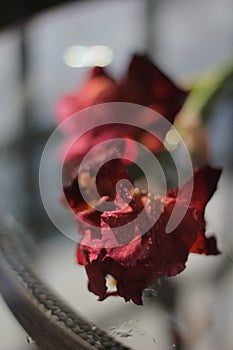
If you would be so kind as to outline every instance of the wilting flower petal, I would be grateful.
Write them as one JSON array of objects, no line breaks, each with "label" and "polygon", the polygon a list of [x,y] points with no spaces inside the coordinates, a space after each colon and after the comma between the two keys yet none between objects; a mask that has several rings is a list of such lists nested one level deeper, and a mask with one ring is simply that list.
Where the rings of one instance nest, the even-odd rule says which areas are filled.
[{"label": "wilting flower petal", "polygon": [[157,67],[154,65],[146,55],[134,55],[129,67],[128,72],[122,83],[123,94],[126,102],[131,102],[150,107],[162,115],[172,123],[173,123],[175,116],[181,108],[187,96],[187,92],[180,89]]},{"label": "wilting flower petal", "polygon": [[[196,208],[201,215],[204,212],[206,205],[213,195],[216,189],[217,184],[221,174],[221,169],[213,168],[207,165],[195,171],[194,175],[194,179],[193,186],[194,186],[193,191],[191,202]],[[189,192],[190,181],[187,181],[181,188],[183,197],[186,197],[186,193]]]},{"label": "wilting flower petal", "polygon": [[[79,229],[83,237],[77,251],[78,262],[85,266],[89,280],[88,285],[89,290],[100,297],[100,301],[111,295],[119,295],[127,301],[131,300],[137,304],[142,304],[142,291],[162,276],[174,276],[184,270],[187,259],[190,252],[202,254],[219,254],[216,244],[216,239],[212,237],[205,237],[205,230],[204,211],[206,205],[216,189],[221,170],[206,166],[195,171],[194,178],[194,190],[190,204],[187,207],[186,200],[187,192],[191,182],[187,181],[181,188],[182,197],[177,200],[177,190],[170,191],[166,197],[154,196],[150,194],[133,194],[130,202],[122,209],[116,204],[115,210],[101,213],[98,208],[90,210],[78,214],[83,221],[79,221]],[[150,199],[146,206],[147,220],[152,221],[157,211],[161,211],[161,205],[164,204],[160,217],[144,235],[143,229],[144,223],[137,224],[130,232],[125,225],[135,219],[144,207],[145,197]],[[177,227],[170,233],[166,234],[166,227],[175,204],[186,209],[186,213]],[[116,280],[117,292],[109,293],[106,286],[106,275],[112,275]],[[87,221],[97,227],[99,231],[87,229],[85,225]],[[111,185],[108,190],[112,191]],[[122,168],[120,172],[123,175]]]},{"label": "wilting flower petal", "polygon": [[[200,223],[200,228],[198,233],[197,238],[190,251],[194,253],[210,255],[216,255],[220,253],[217,247],[216,240],[214,236],[207,238],[205,235],[205,221],[204,216],[205,208],[208,202],[212,197],[215,191],[221,174],[221,170],[212,168],[209,166],[205,166],[195,172],[194,177],[194,183],[193,194],[191,199],[191,203],[196,209],[198,214],[198,218]],[[185,197],[190,185],[188,181],[182,188],[182,196]]]},{"label": "wilting flower petal", "polygon": [[200,229],[198,233],[197,238],[194,243],[190,249],[190,252],[193,253],[209,255],[216,255],[220,254],[220,252],[217,247],[217,244],[215,236],[207,237],[205,235],[205,228],[201,229]]}]

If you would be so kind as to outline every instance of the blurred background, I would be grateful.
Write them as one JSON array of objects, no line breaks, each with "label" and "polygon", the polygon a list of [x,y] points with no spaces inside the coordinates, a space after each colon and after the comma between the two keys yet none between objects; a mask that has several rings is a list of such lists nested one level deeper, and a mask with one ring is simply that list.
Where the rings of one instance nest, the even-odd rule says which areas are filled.
[{"label": "blurred background", "polygon": [[[147,349],[233,350],[233,341],[231,327],[233,323],[233,274],[232,263],[233,259],[232,216],[233,181],[232,177],[233,141],[232,135],[233,127],[233,0],[227,0],[162,0],[106,0],[54,1],[9,1],[0,5],[0,177],[0,209],[2,214],[14,219],[29,233],[34,243],[31,257],[35,270],[76,308],[122,341],[137,349],[147,345]],[[47,140],[55,127],[54,110],[57,100],[66,93],[83,84],[91,66],[97,64],[104,66],[117,79],[123,76],[134,52],[148,54],[161,69],[180,86],[192,91],[184,108],[175,121],[193,156],[224,167],[218,190],[208,206],[206,214],[209,232],[216,232],[220,248],[224,254],[217,257],[190,256],[187,269],[179,276],[163,283],[145,297],[143,309],[115,298],[98,304],[95,296],[88,294],[84,270],[75,264],[75,243],[61,236],[49,220],[40,199],[38,176],[40,159]],[[33,349],[34,344],[27,344],[26,335],[1,300],[0,307],[1,349]],[[92,61],[87,61],[88,49],[101,45],[101,55],[93,56]],[[52,173],[47,186],[52,183]]]}]

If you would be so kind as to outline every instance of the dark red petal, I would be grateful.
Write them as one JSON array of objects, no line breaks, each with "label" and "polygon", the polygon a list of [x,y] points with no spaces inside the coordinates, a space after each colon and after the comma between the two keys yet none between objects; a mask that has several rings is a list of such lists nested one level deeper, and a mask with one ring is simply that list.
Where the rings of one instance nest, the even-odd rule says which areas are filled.
[{"label": "dark red petal", "polygon": [[[117,281],[117,293],[127,301],[131,300],[137,304],[142,304],[141,298],[143,290],[153,283],[160,276],[173,276],[179,273],[185,268],[185,264],[191,247],[196,239],[200,224],[194,209],[188,208],[183,220],[173,232],[169,234],[165,233],[165,229],[176,200],[171,198],[167,200],[163,213],[158,221],[151,230],[142,236],[140,236],[140,227],[135,228],[135,232],[126,232],[121,226],[133,219],[131,212],[116,213],[104,213],[101,217],[101,229],[102,235],[101,239],[96,240],[96,247],[92,248],[87,245],[91,235],[86,233],[82,242],[82,248],[89,279],[89,289],[100,297],[101,300],[108,296],[105,285],[104,279],[107,274],[111,274]],[[111,243],[117,244],[122,235],[129,243],[121,246],[117,246],[113,248],[107,244]],[[112,232],[112,227],[119,226],[119,235],[116,231]],[[160,199],[151,198],[151,201],[157,201],[160,206]],[[101,244],[105,244],[105,249],[101,248]],[[184,204],[180,203],[178,205],[182,206]]]},{"label": "dark red petal", "polygon": [[[136,213],[121,213],[117,212],[115,213],[109,212],[107,212],[101,215],[101,225],[102,231],[106,237],[109,237],[114,236],[115,239],[117,243],[117,245],[122,245],[127,244],[127,243],[132,241],[137,235],[138,234],[135,227],[135,231],[129,231],[128,227],[123,225],[125,225],[133,221],[136,217]],[[114,232],[113,234],[112,228],[114,228]]]},{"label": "dark red petal", "polygon": [[155,279],[151,280],[150,271],[146,269],[143,264],[138,263],[134,266],[128,266],[126,262],[124,263],[120,263],[111,258],[107,257],[103,262],[102,266],[102,270],[107,274],[111,274],[115,278],[117,282],[117,289],[118,295],[123,297],[127,301],[133,300],[132,301],[137,304],[142,304],[142,300],[141,298],[143,289],[150,285]]},{"label": "dark red petal", "polygon": [[107,293],[106,281],[105,278],[109,274],[118,280],[121,280],[124,273],[124,268],[119,264],[109,258],[104,258],[104,249],[102,249],[98,257],[94,260],[86,265],[86,269],[89,280],[88,285],[90,291],[99,296],[99,300],[103,300],[107,297],[113,295],[118,295],[118,292],[111,293]]},{"label": "dark red petal", "polygon": [[106,284],[105,275],[102,270],[102,269],[98,267],[98,263],[94,262],[85,266],[86,270],[89,281],[88,284],[88,289],[92,292],[97,295],[102,299],[103,298],[105,298],[107,290]]},{"label": "dark red petal", "polygon": [[217,255],[221,253],[218,249],[217,246],[217,244],[215,236],[207,237],[205,235],[204,229],[201,229],[199,232],[196,240],[190,249],[191,254],[192,253],[210,255]]},{"label": "dark red petal", "polygon": [[[196,170],[194,174],[193,183],[193,192],[191,201],[191,205],[192,205],[197,209],[200,214],[203,214],[206,206],[209,201],[213,195],[217,187],[217,184],[221,174],[221,169],[217,168],[213,168],[207,165],[203,167]],[[181,194],[183,198],[186,198],[188,192],[189,192],[192,179],[191,179],[181,187]]]},{"label": "dark red petal", "polygon": [[[143,290],[152,284],[159,276],[174,276],[184,270],[189,253],[192,252],[208,254],[219,254],[216,245],[216,241],[214,237],[206,238],[204,234],[204,228],[205,224],[203,219],[204,207],[208,200],[203,201],[202,212],[199,212],[194,206],[196,198],[194,193],[192,204],[188,208],[183,200],[177,203],[176,190],[165,198],[149,195],[149,206],[147,209],[148,220],[152,220],[157,210],[161,209],[161,202],[165,199],[165,205],[159,218],[150,231],[143,235],[143,223],[134,227],[134,230],[128,231],[122,226],[134,219],[140,211],[144,196],[139,196],[138,202],[133,196],[132,204],[122,210],[103,213],[100,218],[101,234],[101,239],[94,241],[97,245],[92,248],[88,247],[88,240],[92,239],[90,232],[84,234],[82,250],[86,267],[90,265],[95,267],[88,267],[93,273],[88,272],[89,282],[89,289],[96,294],[102,300],[110,295],[107,291],[104,280],[107,274],[111,274],[117,281],[117,293],[127,301],[131,300],[138,305],[142,303],[142,294]],[[217,181],[220,175],[220,171],[211,169],[205,166],[204,170],[196,172],[194,178],[194,191],[198,190],[198,186],[203,185],[203,174],[215,174],[215,185],[208,186],[208,198],[210,198],[215,189]],[[186,213],[179,225],[169,234],[166,233],[166,226],[173,210],[175,203],[182,209],[186,209]],[[184,195],[190,182],[186,182],[182,190]],[[206,189],[207,179],[204,182],[204,189]],[[117,247],[117,244],[125,244]],[[99,282],[96,276],[100,276]]]},{"label": "dark red petal", "polygon": [[148,274],[145,267],[143,266],[138,265],[134,267],[127,267],[123,276],[124,277],[119,280],[118,279],[117,288],[118,292],[120,296],[124,297],[126,301],[132,300],[135,304],[141,305],[142,303],[142,291],[151,283],[150,279],[148,282]]},{"label": "dark red petal", "polygon": [[142,56],[134,55],[126,77],[123,81],[122,87],[125,101],[140,104],[152,108],[163,115],[171,122],[173,122],[175,116],[182,106],[187,95],[187,93],[178,88],[172,81],[153,64],[147,56],[143,55]]},{"label": "dark red petal", "polygon": [[[173,276],[184,270],[186,261],[188,257],[189,251],[195,240],[199,229],[199,223],[193,209],[188,209],[184,218],[177,228],[170,234],[165,233],[165,228],[174,206],[175,200],[170,200],[166,205],[165,210],[161,217],[151,231],[141,237],[137,237],[128,244],[111,249],[107,249],[107,256],[125,268],[125,272],[117,282],[117,288],[119,295],[123,297],[127,300],[132,300],[140,304],[142,291],[152,283],[160,276]],[[180,206],[184,205],[180,202]]]},{"label": "dark red petal", "polygon": [[[189,208],[188,209],[184,217],[175,230],[170,233],[165,233],[166,226],[174,205],[175,200],[171,200],[166,204],[164,212],[153,229],[152,233],[156,239],[153,250],[151,261],[153,262],[155,273],[159,276],[174,276],[184,270],[186,261],[187,260],[190,248],[193,244],[195,242],[200,225],[193,209]],[[178,205],[182,206],[184,204],[180,203]]]},{"label": "dark red petal", "polygon": [[137,237],[132,241],[122,246],[117,246],[113,248],[109,249],[105,249],[107,250],[107,256],[112,258],[114,261],[126,266],[135,266],[137,261],[141,261],[141,256],[143,253],[144,248],[142,245],[141,237]]}]

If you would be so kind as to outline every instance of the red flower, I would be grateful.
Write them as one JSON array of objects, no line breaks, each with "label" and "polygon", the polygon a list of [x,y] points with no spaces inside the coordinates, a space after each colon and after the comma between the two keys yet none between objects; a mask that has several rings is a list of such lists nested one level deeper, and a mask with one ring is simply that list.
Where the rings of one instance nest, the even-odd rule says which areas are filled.
[{"label": "red flower", "polygon": [[[102,300],[111,295],[119,295],[127,301],[131,300],[137,304],[142,304],[142,291],[149,286],[160,276],[174,276],[184,270],[187,259],[190,252],[209,254],[218,254],[219,252],[216,246],[216,239],[212,237],[205,237],[205,228],[204,213],[206,205],[215,191],[222,170],[206,166],[197,170],[194,175],[194,189],[191,201],[188,208],[185,201],[191,181],[187,181],[181,188],[181,197],[177,204],[181,207],[186,206],[186,213],[179,225],[169,234],[165,233],[166,226],[177,199],[177,190],[169,191],[165,197],[155,196],[148,194],[136,193],[122,185],[120,193],[115,193],[115,186],[118,180],[125,176],[124,167],[118,159],[107,163],[101,173],[106,181],[104,195],[106,199],[115,197],[114,206],[111,211],[100,212],[101,201],[96,204],[94,209],[86,206],[84,211],[80,211],[80,194],[76,192],[75,181],[65,191],[66,198],[76,214],[82,221],[78,220],[79,232],[83,237],[77,251],[77,258],[79,263],[85,266],[89,281],[88,288]],[[146,201],[146,220],[153,221],[155,215],[158,211],[162,213],[155,224],[143,235],[144,222],[134,226],[130,231],[122,226],[132,221],[142,212]],[[107,274],[113,276],[117,282],[117,291],[113,293],[107,292],[106,281]],[[105,173],[115,172],[116,176],[105,177]],[[97,181],[97,188],[100,183],[100,177]],[[87,224],[92,224],[93,230]]]},{"label": "red flower", "polygon": [[[119,295],[127,301],[131,300],[137,304],[142,304],[142,291],[152,284],[160,276],[174,276],[184,270],[189,253],[219,254],[215,237],[206,238],[204,214],[206,205],[215,191],[221,171],[207,166],[196,171],[194,175],[194,189],[190,204],[185,204],[190,190],[191,180],[187,181],[181,188],[181,196],[177,196],[177,190],[170,191],[163,197],[147,193],[138,193],[129,177],[121,160],[117,159],[110,160],[101,167],[95,179],[95,168],[99,168],[92,158],[92,165],[86,164],[84,170],[80,171],[78,177],[74,177],[82,159],[92,148],[106,140],[117,138],[124,139],[124,152],[120,154],[135,152],[127,139],[131,138],[140,142],[153,152],[159,152],[162,148],[162,144],[158,139],[143,130],[132,125],[110,124],[106,120],[105,124],[92,129],[81,136],[75,144],[70,149],[66,158],[66,166],[72,167],[68,170],[68,178],[72,179],[71,184],[64,189],[66,199],[76,216],[77,220],[78,230],[82,238],[77,250],[77,259],[79,263],[84,265],[89,279],[88,286],[90,291],[99,296],[100,301],[111,295]],[[62,122],[72,114],[84,108],[98,104],[109,102],[129,102],[149,107],[161,114],[172,124],[175,116],[182,106],[187,94],[181,90],[144,56],[134,56],[126,76],[119,83],[115,81],[100,68],[94,68],[89,79],[80,90],[63,98],[58,104],[57,113],[58,122]],[[185,212],[183,219],[171,233],[166,234],[166,228],[175,204]],[[116,281],[116,291],[111,293],[107,290],[106,281],[107,274],[113,276]],[[157,127],[160,119],[149,121],[140,114],[140,119],[145,121],[152,131]],[[65,131],[68,137],[75,134],[75,130],[79,131],[81,126],[77,124],[69,126]],[[98,157],[105,153],[113,150],[100,149]],[[134,124],[134,115],[132,114],[129,123]],[[144,213],[142,220],[136,220]],[[119,180],[127,179],[119,185]],[[86,119],[82,123],[89,123]]]},{"label": "red flower", "polygon": [[[95,67],[91,72],[89,80],[78,90],[62,98],[57,104],[56,113],[58,123],[60,123],[76,112],[84,108],[103,103],[110,102],[129,102],[149,107],[161,114],[168,120],[173,123],[174,118],[182,106],[187,95],[188,94],[180,89],[168,78],[145,56],[139,56],[135,55],[133,58],[126,75],[119,83],[113,79],[101,68]],[[162,151],[163,147],[160,141],[143,130],[126,124],[122,128],[121,124],[110,125],[106,123],[105,125],[93,129],[84,134],[80,138],[71,148],[66,158],[66,163],[74,161],[77,164],[87,153],[91,149],[99,143],[108,139],[117,138],[132,138],[142,143],[148,148],[154,152]],[[67,135],[74,134],[74,128],[80,128],[80,124],[75,126],[70,124],[65,131]],[[135,151],[131,149],[127,150],[129,146],[126,141],[125,148],[125,153]],[[152,122],[152,126],[156,129],[156,123]],[[129,121],[133,123],[133,119]],[[143,122],[143,115],[141,119]]]}]

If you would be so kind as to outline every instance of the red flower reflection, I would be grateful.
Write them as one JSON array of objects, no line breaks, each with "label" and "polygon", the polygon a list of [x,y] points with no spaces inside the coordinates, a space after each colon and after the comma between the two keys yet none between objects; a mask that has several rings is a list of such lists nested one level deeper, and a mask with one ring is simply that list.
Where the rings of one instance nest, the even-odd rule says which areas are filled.
[{"label": "red flower reflection", "polygon": [[[170,191],[163,197],[149,194],[137,193],[134,188],[129,189],[122,184],[119,193],[115,193],[115,185],[122,178],[128,177],[120,160],[112,160],[103,165],[102,176],[96,179],[97,186],[101,188],[101,178],[105,180],[105,187],[101,194],[105,200],[115,199],[112,210],[101,212],[101,200],[93,204],[94,208],[84,205],[81,195],[77,190],[77,178],[69,187],[65,188],[66,199],[78,218],[83,220],[77,220],[79,232],[83,237],[78,247],[77,254],[78,263],[84,265],[89,279],[88,286],[89,290],[99,296],[100,301],[111,295],[119,295],[127,301],[131,300],[137,304],[142,304],[142,291],[162,276],[174,276],[184,270],[187,259],[190,252],[209,254],[218,254],[215,237],[205,237],[205,228],[204,213],[206,205],[214,193],[222,170],[206,166],[197,170],[194,174],[194,189],[191,201],[188,208],[185,201],[192,180],[188,180],[181,188],[181,199],[177,200],[177,190]],[[134,226],[131,232],[122,226],[134,220],[141,212],[145,205],[146,211],[146,219],[152,222],[157,211],[161,212],[159,218],[145,234],[141,234],[143,230],[143,223]],[[170,233],[166,234],[165,229],[176,201],[180,207],[186,206],[186,213],[179,225]],[[116,280],[116,291],[111,293],[107,291],[106,280],[107,275],[113,276]],[[89,184],[88,191],[90,191],[91,171],[87,171]],[[93,226],[93,230],[87,227],[87,222]],[[106,177],[105,175],[110,173],[115,175]]]},{"label": "red flower reflection", "polygon": [[[84,108],[103,103],[110,102],[126,102],[133,103],[149,107],[159,113],[173,124],[174,118],[182,106],[187,95],[187,93],[181,90],[152,63],[148,57],[135,55],[130,63],[129,68],[125,76],[121,81],[117,82],[113,79],[101,68],[95,67],[91,72],[90,77],[86,83],[78,90],[60,99],[57,105],[56,114],[58,123],[60,123],[76,112],[78,112]],[[155,152],[161,151],[163,146],[159,140],[142,130],[130,125],[126,125],[116,124],[114,126],[106,124],[91,130],[84,134],[80,138],[71,148],[66,158],[66,162],[79,162],[88,151],[98,144],[108,139],[117,138],[132,138],[142,143],[149,149]],[[68,136],[74,132],[74,126],[70,125],[65,131]],[[125,148],[125,153],[134,151],[128,149],[129,146],[126,141]],[[156,129],[156,123],[151,125]],[[75,126],[80,129],[80,124]],[[128,121],[134,124],[133,120]]]}]

